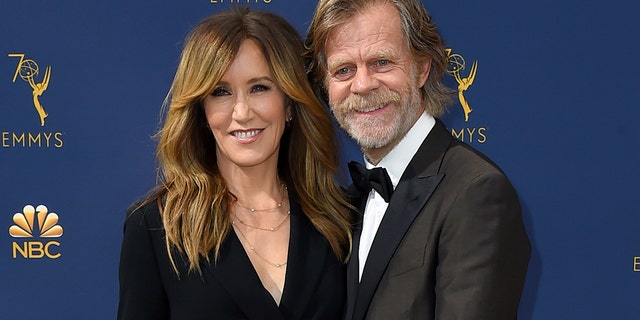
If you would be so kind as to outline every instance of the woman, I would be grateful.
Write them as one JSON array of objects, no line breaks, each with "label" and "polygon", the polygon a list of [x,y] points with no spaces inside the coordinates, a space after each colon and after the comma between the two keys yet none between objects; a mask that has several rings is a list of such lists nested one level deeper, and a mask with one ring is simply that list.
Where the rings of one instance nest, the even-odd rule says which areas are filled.
[{"label": "woman", "polygon": [[163,178],[155,193],[129,214],[126,221],[120,261],[120,288],[118,319],[337,319],[342,317],[344,294],[344,264],[350,252],[350,224],[346,200],[333,178],[337,165],[335,138],[329,116],[307,83],[302,59],[303,45],[295,29],[282,18],[271,13],[254,11],[244,8],[216,14],[202,21],[188,36],[168,99],[169,103],[166,119],[159,136],[157,154]]}]

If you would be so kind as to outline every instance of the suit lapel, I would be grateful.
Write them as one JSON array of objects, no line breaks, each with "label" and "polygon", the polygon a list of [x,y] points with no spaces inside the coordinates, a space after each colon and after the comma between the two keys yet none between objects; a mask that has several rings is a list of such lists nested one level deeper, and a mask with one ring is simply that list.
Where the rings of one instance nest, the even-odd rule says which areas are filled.
[{"label": "suit lapel", "polygon": [[352,247],[353,249],[347,267],[347,294],[346,315],[346,319],[351,319],[353,315],[356,298],[359,284],[359,255],[358,251],[362,229],[362,211],[363,213],[366,202],[366,195],[360,195],[353,185],[347,190],[347,193],[352,200],[352,205],[357,208],[358,212],[355,212],[356,218],[353,234],[353,243]]},{"label": "suit lapel", "polygon": [[444,176],[444,173],[432,176],[413,180],[399,185],[393,195],[391,201],[374,239],[372,244],[358,289],[354,313],[354,319],[360,319],[364,317],[374,293],[393,255],[413,221]]},{"label": "suit lapel", "polygon": [[[280,306],[286,314],[293,315],[293,319],[302,319],[312,296],[314,295],[314,286],[307,285],[310,283],[316,283],[321,276],[326,256],[321,253],[321,248],[323,248],[324,239],[312,228],[314,228],[302,211],[298,203],[291,201],[291,222],[287,270],[284,290]],[[267,319],[269,317],[264,316],[260,318]]]},{"label": "suit lapel", "polygon": [[231,297],[235,300],[237,305],[245,314],[248,318],[253,319],[267,318],[270,319],[284,319],[275,302],[269,293],[263,286],[260,280],[233,229],[231,229],[223,246],[217,264],[210,264],[208,269],[225,288]]},{"label": "suit lapel", "polygon": [[324,239],[314,231],[313,227],[302,211],[297,202],[291,200],[290,233],[286,276],[282,299],[279,307],[268,292],[263,286],[236,234],[231,230],[223,246],[217,266],[210,265],[209,270],[225,288],[243,312],[251,319],[284,319],[284,313],[295,319],[301,319],[313,295],[314,288],[307,283],[316,283],[321,276],[326,257],[318,251],[324,247]]},{"label": "suit lapel", "polygon": [[427,137],[423,142],[405,170],[400,180],[400,183],[410,180],[416,177],[422,177],[434,175],[440,172],[440,168],[445,154],[452,142],[456,141],[440,120],[436,118],[436,123]]},{"label": "suit lapel", "polygon": [[[443,179],[445,174],[439,172],[440,166],[445,153],[453,138],[439,119],[436,124],[418,150],[405,170],[397,187],[394,192],[384,217],[377,231],[370,250],[360,283],[357,287],[355,303],[353,307],[353,319],[364,319],[372,299],[379,283],[386,270],[389,263],[401,241],[414,220]],[[354,240],[354,256],[357,260],[358,248]],[[349,273],[350,282],[354,279]],[[357,266],[355,277],[357,282]]]}]

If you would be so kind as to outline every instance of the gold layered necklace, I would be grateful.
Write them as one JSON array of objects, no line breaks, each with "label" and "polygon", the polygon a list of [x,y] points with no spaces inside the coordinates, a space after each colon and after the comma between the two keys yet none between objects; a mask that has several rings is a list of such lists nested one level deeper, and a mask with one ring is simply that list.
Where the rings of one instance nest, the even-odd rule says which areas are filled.
[{"label": "gold layered necklace", "polygon": [[250,250],[258,257],[269,264],[276,267],[277,268],[281,268],[281,267],[286,265],[287,261],[286,260],[283,262],[279,263],[275,263],[271,261],[263,256],[257,251],[255,250],[255,246],[252,244],[250,242],[246,236],[241,230],[240,228],[236,227],[235,226],[235,222],[232,221],[232,225],[233,224],[235,228],[234,229],[239,232],[239,233],[249,246]]},{"label": "gold layered necklace", "polygon": [[249,224],[240,219],[239,219],[236,215],[234,220],[232,220],[232,224],[236,225],[235,224],[236,219],[239,223],[240,223],[248,227],[255,229],[266,231],[276,231],[289,219],[290,213],[290,209],[286,214],[283,220],[277,225],[273,227],[263,228],[264,227],[254,226]]},{"label": "gold layered necklace", "polygon": [[287,188],[285,184],[282,185],[281,196],[281,200],[277,203],[275,207],[259,209],[257,209],[254,207],[250,207],[243,205],[235,196],[233,197],[237,199],[234,203],[234,204],[251,212],[251,213],[260,212],[266,212],[279,210],[282,206],[285,199],[285,193],[287,190]]},{"label": "gold layered necklace", "polygon": [[[269,264],[277,268],[287,265],[287,261],[279,263],[273,262],[266,258],[257,251],[255,247],[237,224],[236,221],[245,226],[257,230],[273,232],[277,231],[289,220],[290,214],[290,210],[288,210],[281,222],[279,222],[276,226],[268,227],[264,227],[252,225],[238,218],[237,214],[233,214],[232,225],[234,228],[246,243],[251,251],[259,258]],[[248,211],[251,213],[262,212],[271,212],[280,210],[283,206],[283,202],[285,201],[285,191],[287,190],[286,185],[283,184],[282,191],[282,196],[281,201],[277,202],[276,206],[271,208],[257,209],[254,207],[242,205],[236,197],[235,205]]]}]

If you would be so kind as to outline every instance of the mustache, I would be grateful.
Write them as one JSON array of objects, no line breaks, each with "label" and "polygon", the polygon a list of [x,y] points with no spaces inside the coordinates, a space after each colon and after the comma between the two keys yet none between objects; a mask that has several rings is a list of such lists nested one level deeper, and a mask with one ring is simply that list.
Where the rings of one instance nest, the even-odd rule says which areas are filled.
[{"label": "mustache", "polygon": [[394,104],[399,105],[402,99],[399,93],[388,90],[377,90],[369,93],[370,94],[364,95],[352,94],[338,104],[339,110],[354,110],[369,111],[381,106],[393,103]]}]

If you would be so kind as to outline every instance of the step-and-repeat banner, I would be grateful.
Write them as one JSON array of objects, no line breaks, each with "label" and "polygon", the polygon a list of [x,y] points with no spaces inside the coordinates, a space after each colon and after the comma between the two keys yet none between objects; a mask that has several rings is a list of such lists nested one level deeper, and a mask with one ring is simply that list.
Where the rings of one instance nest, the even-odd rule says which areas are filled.
[{"label": "step-and-repeat banner", "polygon": [[[304,37],[316,2],[295,0],[35,1],[8,0],[0,8],[0,319],[115,319],[117,304],[117,270],[125,209],[156,183],[153,135],[159,126],[161,105],[168,90],[185,35],[198,21],[214,12],[238,5],[280,13],[293,23]],[[595,1],[425,1],[450,49],[450,67],[446,82],[459,93],[444,120],[453,135],[492,157],[507,173],[521,195],[525,222],[533,247],[528,276],[520,310],[520,319],[635,319],[640,313],[640,232],[638,123],[640,114],[640,69],[637,57],[640,52],[640,29],[636,17],[640,4],[629,0]],[[355,145],[342,135],[341,156],[344,162],[362,157]]]}]

